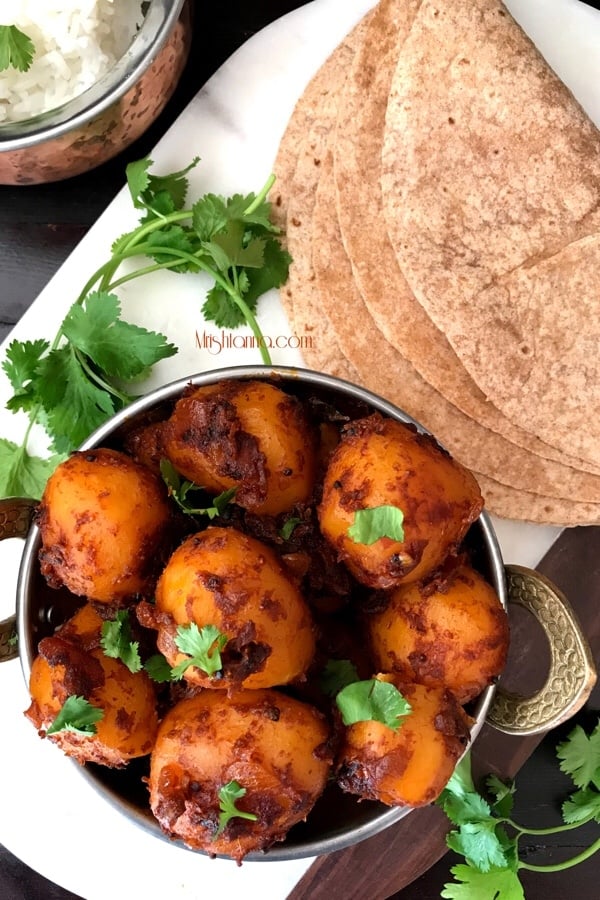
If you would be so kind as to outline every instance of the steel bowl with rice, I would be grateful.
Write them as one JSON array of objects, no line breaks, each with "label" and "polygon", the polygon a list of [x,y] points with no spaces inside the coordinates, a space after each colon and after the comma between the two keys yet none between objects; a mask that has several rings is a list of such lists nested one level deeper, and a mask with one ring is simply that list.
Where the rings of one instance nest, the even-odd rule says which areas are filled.
[{"label": "steel bowl with rice", "polygon": [[56,181],[90,170],[118,154],[144,133],[158,116],[176,88],[190,51],[191,25],[189,6],[184,0],[153,0],[143,3],[138,0],[116,3],[111,0],[59,3],[53,0],[21,0],[0,14],[0,26],[3,36],[0,64],[0,184],[29,184]]}]

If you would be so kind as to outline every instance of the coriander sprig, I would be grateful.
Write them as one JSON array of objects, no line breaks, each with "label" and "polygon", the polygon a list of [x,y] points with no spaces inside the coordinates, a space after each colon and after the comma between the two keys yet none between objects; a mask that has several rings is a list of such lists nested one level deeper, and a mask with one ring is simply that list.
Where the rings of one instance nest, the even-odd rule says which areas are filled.
[{"label": "coriander sprig", "polygon": [[[196,157],[188,167],[165,176],[151,173],[152,160],[146,158],[127,166],[127,182],[134,207],[144,213],[138,226],[112,243],[111,254],[89,278],[67,314],[53,340],[12,341],[2,366],[14,391],[6,407],[27,416],[28,422],[21,444],[0,437],[0,496],[39,497],[53,468],[99,426],[135,398],[122,386],[144,377],[156,363],[179,352],[163,335],[124,321],[115,290],[129,282],[162,269],[180,273],[207,273],[213,282],[202,307],[204,318],[222,328],[236,328],[245,322],[253,332],[264,363],[271,364],[268,348],[255,316],[258,298],[270,289],[281,285],[287,278],[290,259],[278,240],[278,229],[270,222],[270,203],[265,199],[275,179],[271,175],[259,193],[226,198],[210,193],[184,209],[188,186],[187,174],[200,161]],[[28,445],[32,429],[38,423],[49,437],[51,455],[46,459],[29,454]],[[123,263],[144,260],[133,271],[118,273]]]},{"label": "coriander sprig", "polygon": [[437,802],[455,826],[447,838],[448,847],[465,858],[465,863],[454,866],[451,871],[457,881],[445,885],[441,895],[446,900],[478,900],[483,897],[496,897],[500,900],[523,900],[524,894],[518,874],[520,870],[549,873],[568,869],[587,859],[600,850],[600,837],[581,853],[559,863],[542,865],[528,863],[519,858],[519,845],[524,836],[546,836],[576,829],[590,821],[600,822],[600,720],[589,737],[578,725],[557,749],[561,770],[570,776],[578,789],[562,804],[563,825],[540,829],[525,827],[511,818],[515,785],[506,785],[493,775],[485,782],[490,799],[486,799],[476,790],[471,776],[469,756],[464,757]]},{"label": "coriander sprig", "polygon": [[160,471],[164,481],[167,486],[169,495],[183,512],[189,515],[206,515],[210,520],[222,515],[229,504],[234,498],[237,491],[237,486],[228,489],[213,497],[210,505],[198,507],[191,502],[189,495],[203,491],[202,487],[182,478],[169,460],[163,457],[160,462]]},{"label": "coriander sprig", "polygon": [[101,646],[105,655],[122,661],[133,674],[138,673],[143,667],[139,652],[139,642],[131,640],[131,628],[128,610],[118,610],[114,619],[102,622],[101,632]]},{"label": "coriander sprig", "polygon": [[225,829],[230,820],[235,817],[253,821],[257,821],[258,818],[256,814],[239,810],[236,806],[237,800],[245,796],[247,792],[237,781],[232,780],[220,788],[218,795],[220,806],[219,824],[212,840],[216,840]]},{"label": "coriander sprig", "polygon": [[213,625],[206,625],[199,629],[195,622],[185,625],[179,625],[174,640],[176,647],[183,653],[187,654],[187,658],[172,669],[172,679],[177,680],[182,678],[186,670],[191,666],[198,668],[210,676],[222,671],[222,662],[221,653],[228,641],[228,637]]},{"label": "coriander sprig", "polygon": [[14,25],[0,25],[0,72],[12,67],[21,72],[26,72],[31,66],[35,53],[35,47],[30,37]]}]

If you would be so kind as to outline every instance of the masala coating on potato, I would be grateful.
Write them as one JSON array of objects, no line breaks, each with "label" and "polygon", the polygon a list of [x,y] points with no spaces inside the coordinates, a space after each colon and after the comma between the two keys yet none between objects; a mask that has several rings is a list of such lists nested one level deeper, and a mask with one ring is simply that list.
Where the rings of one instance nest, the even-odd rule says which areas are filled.
[{"label": "masala coating on potato", "polygon": [[363,799],[377,800],[387,805],[423,806],[433,802],[442,791],[464,751],[469,739],[469,718],[450,692],[442,688],[401,681],[396,675],[377,675],[379,679],[393,683],[410,703],[411,711],[402,721],[398,729],[394,730],[381,722],[372,720],[358,722],[345,728],[339,757],[337,780],[342,789]]},{"label": "masala coating on potato", "polygon": [[381,670],[396,672],[400,678],[448,688],[463,704],[477,696],[500,675],[506,663],[509,641],[508,617],[496,593],[480,574],[467,564],[461,564],[444,579],[424,586],[419,584],[403,585],[393,591],[387,609],[367,618],[368,633],[376,664]]},{"label": "masala coating on potato", "polygon": [[271,384],[258,381],[240,381],[223,382],[193,389],[179,400],[165,427],[163,438],[168,457],[179,473],[189,480],[213,493],[219,493],[237,487],[235,502],[246,509],[262,515],[277,515],[309,499],[313,491],[316,471],[316,435],[300,401]]},{"label": "masala coating on potato", "polygon": [[[151,757],[149,785],[151,809],[164,831],[194,849],[234,858],[239,863],[249,852],[260,851],[283,839],[294,824],[305,819],[325,787],[332,762],[329,727],[324,717],[312,707],[274,690],[239,691],[228,697],[224,692],[203,691],[176,704],[162,721]],[[238,796],[229,818],[223,815],[225,793],[232,788]],[[244,819],[239,812],[253,817]]]},{"label": "masala coating on potato", "polygon": [[158,581],[155,606],[143,602],[138,608],[138,616],[143,625],[158,629],[157,645],[173,668],[189,658],[176,644],[183,627],[196,626],[200,630],[208,626],[217,628],[226,642],[220,652],[222,665],[211,673],[198,662],[188,667],[183,676],[188,681],[209,688],[262,688],[286,684],[304,675],[315,653],[315,637],[311,613],[294,580],[284,568],[274,551],[266,545],[234,528],[211,527],[189,537],[172,555]]},{"label": "masala coating on potato", "polygon": [[[343,431],[342,440],[332,455],[324,481],[322,499],[318,511],[321,530],[358,581],[372,588],[390,589],[404,582],[421,580],[433,573],[458,546],[484,506],[476,478],[440,447],[432,437],[422,434],[412,427],[374,413],[369,417],[351,422]],[[369,544],[356,542],[347,531],[354,525],[356,511],[377,509],[384,506],[394,507],[403,513],[403,540],[383,536]]]},{"label": "masala coating on potato", "polygon": [[[133,673],[119,660],[106,657],[101,649],[86,651],[60,636],[43,638],[39,646],[39,653],[32,665],[29,688],[32,702],[25,714],[41,734],[60,746],[64,753],[81,763],[94,762],[113,768],[125,766],[130,759],[150,754],[158,728],[155,688],[144,671]],[[70,697],[84,698],[94,708],[101,711],[102,716],[95,724],[95,733],[85,734],[67,728],[48,735],[48,730]]]},{"label": "masala coating on potato", "polygon": [[60,464],[47,482],[37,516],[42,543],[39,556],[41,572],[52,587],[66,586],[73,594],[112,604],[125,601],[148,588],[152,582],[161,544],[169,525],[170,515],[166,486],[150,471],[119,451],[103,448],[74,453]]}]

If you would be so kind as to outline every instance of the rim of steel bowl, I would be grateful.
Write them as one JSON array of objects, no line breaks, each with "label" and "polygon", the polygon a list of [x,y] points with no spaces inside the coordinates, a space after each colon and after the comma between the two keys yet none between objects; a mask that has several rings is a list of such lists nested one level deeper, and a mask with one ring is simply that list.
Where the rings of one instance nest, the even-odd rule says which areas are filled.
[{"label": "rim of steel bowl", "polygon": [[141,25],[125,53],[100,79],[78,96],[53,109],[21,121],[0,124],[0,152],[24,149],[71,132],[102,113],[116,102],[134,86],[158,54],[175,24],[186,0],[151,0]]},{"label": "rim of steel bowl", "polygon": [[[367,404],[371,409],[415,426],[423,433],[430,432],[396,406],[365,389],[338,378],[306,369],[294,367],[254,365],[213,370],[174,381],[135,401],[94,432],[81,446],[81,451],[97,447],[123,429],[131,427],[134,420],[156,406],[173,401],[188,385],[201,386],[221,380],[263,378],[281,382],[292,391],[305,389],[352,403]],[[294,826],[284,841],[264,852],[247,854],[247,861],[281,861],[317,856],[348,847],[377,834],[401,819],[412,810],[406,807],[388,807],[372,801],[361,801],[332,788],[317,803],[307,822]],[[119,812],[157,837],[173,843],[161,830],[147,805],[147,791],[141,780],[146,771],[138,771],[140,788],[131,795],[137,762],[133,760],[125,770],[111,770],[91,764],[83,767],[72,761],[91,785]],[[26,540],[17,589],[17,617],[23,673],[27,683],[37,646],[36,627],[43,610],[35,610],[31,601],[40,541],[38,528],[33,526]],[[501,551],[489,516],[484,510],[472,527],[475,531],[475,547],[483,552],[481,563],[485,569],[485,574],[496,590],[505,609],[507,605],[506,581]],[[474,721],[471,731],[471,741],[476,737],[483,725],[496,688],[490,685],[468,710]],[[316,810],[322,833],[312,836]]]}]

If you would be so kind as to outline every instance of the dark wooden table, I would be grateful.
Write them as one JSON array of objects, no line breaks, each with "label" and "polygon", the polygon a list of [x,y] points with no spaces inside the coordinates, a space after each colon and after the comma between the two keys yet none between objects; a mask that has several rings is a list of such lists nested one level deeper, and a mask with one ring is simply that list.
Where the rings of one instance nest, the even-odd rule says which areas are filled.
[{"label": "dark wooden table", "polygon": [[[59,184],[25,187],[0,186],[0,340],[5,336],[123,184],[125,163],[146,155],[206,80],[229,55],[249,37],[276,18],[304,4],[295,0],[257,0],[253,3],[235,0],[210,5],[196,0],[197,25],[190,60],[178,91],[154,127],[125,153],[95,171]],[[554,745],[573,725],[547,736],[519,772],[516,816],[533,826],[544,827],[558,822],[560,802],[569,784],[559,772],[554,757]],[[598,860],[592,859],[574,869],[553,876],[524,874],[527,900],[559,900],[572,896],[584,900],[593,900],[600,895],[597,876]],[[11,900],[65,900],[76,896],[48,882],[0,846],[0,899]],[[579,853],[591,840],[594,825],[579,832],[576,840],[567,835],[526,847],[527,859],[532,862],[549,862]],[[438,897],[454,860],[449,853],[409,886],[393,895],[398,900],[433,900]],[[597,690],[576,720],[589,727],[597,720],[600,700]],[[371,862],[372,877],[376,880],[384,862],[374,858]],[[335,888],[327,894],[333,900],[346,900],[347,893],[336,893]],[[366,887],[360,900],[372,900],[373,893]],[[306,889],[306,900],[312,896],[311,889]]]}]

